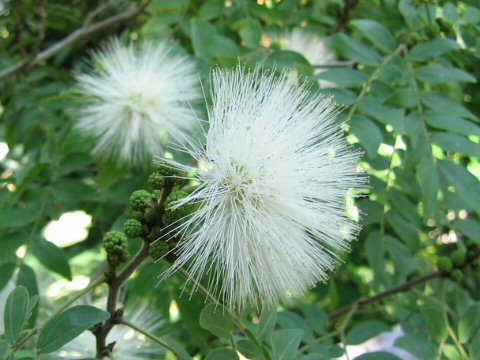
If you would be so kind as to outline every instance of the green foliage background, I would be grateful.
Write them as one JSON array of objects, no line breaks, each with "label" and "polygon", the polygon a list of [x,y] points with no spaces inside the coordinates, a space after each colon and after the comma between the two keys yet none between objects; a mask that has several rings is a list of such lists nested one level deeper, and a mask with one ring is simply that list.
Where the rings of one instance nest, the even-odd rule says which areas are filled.
[{"label": "green foliage background", "polygon": [[[29,291],[17,290],[15,304],[25,304],[6,325],[14,326],[0,343],[0,357],[19,338],[22,327],[33,328],[42,312],[44,295],[39,280],[47,271],[53,279],[95,275],[105,260],[99,242],[109,229],[122,230],[130,193],[145,187],[149,171],[117,168],[109,163],[99,163],[89,155],[92,143],[72,130],[72,112],[78,104],[74,97],[72,71],[84,67],[90,52],[110,36],[117,35],[125,41],[174,39],[179,50],[192,55],[206,89],[211,66],[231,67],[239,63],[296,69],[317,91],[319,78],[337,86],[318,90],[345,107],[341,115],[350,141],[365,151],[362,163],[370,178],[369,195],[358,200],[363,231],[328,283],[315,287],[306,298],[297,300],[287,307],[263,310],[260,316],[253,310],[238,314],[219,311],[199,291],[190,298],[181,288],[185,279],[180,273],[156,287],[159,275],[167,264],[147,261],[128,282],[123,292],[127,304],[146,300],[169,320],[158,334],[175,346],[179,358],[238,359],[236,351],[251,359],[330,359],[344,354],[343,344],[358,344],[401,323],[405,333],[395,344],[421,359],[480,359],[480,278],[476,260],[452,276],[445,274],[367,305],[352,306],[343,316],[336,316],[334,311],[436,270],[438,259],[459,250],[475,257],[480,238],[480,125],[480,88],[476,80],[480,75],[480,7],[477,1],[366,0],[362,1],[252,0],[154,0],[147,3],[119,2],[92,20],[92,24],[144,4],[141,14],[83,37],[48,59],[0,80],[0,140],[9,146],[7,157],[0,162],[0,289],[12,279]],[[36,55],[86,25],[86,16],[104,1],[17,0],[0,2],[0,69],[6,69],[19,61],[33,61]],[[324,38],[343,66],[331,67],[320,74],[301,54],[263,45],[266,35],[302,26]],[[94,218],[86,240],[61,249],[41,236],[45,224],[72,210],[83,210]],[[16,357],[40,356],[28,349],[55,347],[46,340],[48,333],[18,353]],[[104,313],[90,308],[80,313],[85,320],[82,330],[103,319]],[[391,353],[369,353],[357,359],[398,359]],[[168,318],[173,300],[178,308],[178,316]],[[182,161],[188,160],[172,151],[173,156]],[[175,359],[170,351],[165,357]],[[34,312],[27,320],[28,309]],[[132,250],[140,245],[133,241]]]}]

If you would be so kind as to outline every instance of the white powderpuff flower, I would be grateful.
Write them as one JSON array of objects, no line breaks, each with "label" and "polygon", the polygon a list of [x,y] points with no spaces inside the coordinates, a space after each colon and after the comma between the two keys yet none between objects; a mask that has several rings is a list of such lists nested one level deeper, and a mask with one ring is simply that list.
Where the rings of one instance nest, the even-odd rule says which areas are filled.
[{"label": "white powderpuff flower", "polygon": [[[323,39],[317,35],[300,28],[296,28],[291,31],[280,35],[273,35],[273,39],[279,42],[282,49],[296,52],[300,54],[313,66],[318,66],[315,70],[315,74],[319,74],[327,70],[327,68],[322,68],[321,65],[326,65],[333,62],[336,58],[334,54],[327,46]],[[320,80],[320,87],[335,87],[335,84],[324,80]]]},{"label": "white powderpuff flower", "polygon": [[138,47],[121,45],[116,38],[100,51],[94,54],[92,63],[94,67],[91,72],[75,74],[79,89],[86,101],[85,105],[78,113],[77,127],[87,135],[93,137],[97,142],[92,154],[122,164],[132,164],[139,165],[147,163],[156,155],[163,154],[162,143],[162,133],[166,132],[174,138],[183,138],[186,132],[191,131],[197,122],[189,102],[199,98],[198,81],[194,71],[194,65],[186,56],[173,55],[167,43],[152,44],[148,42]]},{"label": "white powderpuff flower", "polygon": [[[119,324],[114,326],[107,336],[106,343],[109,344],[115,342],[112,354],[110,355],[110,359],[117,360],[132,360],[157,358],[164,353],[164,349],[157,344],[152,342],[143,335],[136,332],[126,325]],[[94,358],[96,355],[96,340],[94,335],[90,331],[86,331],[64,346],[57,354],[59,358],[77,359],[89,357]],[[158,313],[158,311],[150,309],[148,305],[143,304],[133,306],[131,312],[126,317],[129,321],[149,333],[155,333],[165,322]]]},{"label": "white powderpuff flower", "polygon": [[313,65],[324,65],[330,63],[335,59],[335,55],[328,48],[322,38],[317,35],[299,28],[295,28],[290,32],[280,37],[280,44],[283,49],[297,52],[301,54]]},{"label": "white powderpuff flower", "polygon": [[358,225],[348,218],[345,212],[346,196],[350,189],[359,189],[366,181],[357,168],[360,153],[350,149],[336,120],[338,109],[332,100],[311,94],[305,86],[297,86],[285,72],[280,76],[258,70],[251,73],[240,67],[235,70],[217,70],[212,73],[213,104],[209,112],[210,127],[206,137],[205,149],[191,142],[188,152],[201,163],[201,170],[166,160],[169,165],[195,174],[200,184],[190,195],[176,203],[175,208],[191,201],[202,205],[171,232],[183,237],[175,249],[178,258],[163,276],[167,276],[180,268],[186,269],[194,279],[201,279],[210,272],[208,288],[232,309],[240,309],[250,304],[274,305],[291,297],[301,295],[319,281],[325,281],[336,263],[340,252],[348,249],[349,242],[358,231]]}]

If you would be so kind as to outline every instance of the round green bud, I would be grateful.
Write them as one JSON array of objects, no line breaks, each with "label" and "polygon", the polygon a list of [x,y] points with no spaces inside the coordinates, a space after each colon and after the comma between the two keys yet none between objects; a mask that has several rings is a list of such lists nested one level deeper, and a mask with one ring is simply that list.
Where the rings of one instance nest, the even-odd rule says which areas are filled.
[{"label": "round green bud", "polygon": [[454,265],[457,266],[463,266],[466,260],[466,253],[465,251],[461,249],[456,249],[451,255],[451,259]]},{"label": "round green bud", "polygon": [[129,259],[128,246],[128,241],[127,237],[123,232],[112,230],[105,235],[103,239],[103,246],[107,254],[107,260],[112,266],[116,266],[125,261]]},{"label": "round green bud", "polygon": [[159,240],[154,243],[150,246],[149,252],[152,259],[156,261],[160,259],[165,256],[168,252],[170,248],[170,244],[164,241]]},{"label": "round green bud", "polygon": [[159,172],[155,172],[151,174],[148,179],[148,183],[151,188],[155,190],[162,190],[165,184],[165,179],[163,175],[162,176]]},{"label": "round green bud", "polygon": [[124,231],[128,238],[133,239],[134,239],[143,235],[143,226],[141,222],[139,220],[135,219],[129,219],[125,222],[124,227]]},{"label": "round green bud", "polygon": [[145,223],[149,224],[153,224],[155,222],[156,216],[157,213],[155,208],[153,206],[149,206],[151,207],[146,208],[144,212],[144,219]]},{"label": "round green bud", "polygon": [[187,203],[179,207],[174,207],[177,202],[182,199],[189,195],[187,192],[181,191],[177,191],[170,194],[165,201],[166,205],[166,210],[162,218],[164,227],[182,220],[195,211],[196,207],[195,204]]},{"label": "round green bud", "polygon": [[443,272],[448,272],[452,270],[453,266],[452,261],[448,258],[449,257],[443,256],[439,258],[437,262],[438,269]]},{"label": "round green bud", "polygon": [[133,211],[144,211],[152,202],[152,194],[145,190],[138,190],[133,192],[130,198],[130,205]]},{"label": "round green bud", "polygon": [[463,272],[459,269],[454,269],[450,274],[451,277],[455,282],[460,283],[462,282],[464,277]]},{"label": "round green bud", "polygon": [[417,33],[412,33],[408,36],[407,41],[407,43],[412,46],[418,44],[422,40],[420,35]]},{"label": "round green bud", "polygon": [[430,37],[432,38],[436,37],[439,33],[440,31],[440,27],[437,23],[433,22],[431,23],[429,23],[425,29],[426,34]]}]

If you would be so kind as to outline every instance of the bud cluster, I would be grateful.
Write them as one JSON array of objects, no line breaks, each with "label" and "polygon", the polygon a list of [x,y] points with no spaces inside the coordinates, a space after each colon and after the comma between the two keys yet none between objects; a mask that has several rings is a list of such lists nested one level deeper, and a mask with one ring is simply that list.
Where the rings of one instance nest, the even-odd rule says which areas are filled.
[{"label": "bud cluster", "polygon": [[105,235],[103,239],[103,247],[107,254],[107,259],[109,263],[112,267],[115,267],[129,259],[128,245],[128,241],[127,237],[123,232],[112,230]]},{"label": "bud cluster", "polygon": [[472,268],[476,268],[480,265],[479,252],[480,248],[479,244],[472,242],[466,247],[461,245],[448,256],[442,256],[438,258],[437,263],[438,270],[442,271],[444,273],[457,283],[462,283],[464,279],[464,274]]}]

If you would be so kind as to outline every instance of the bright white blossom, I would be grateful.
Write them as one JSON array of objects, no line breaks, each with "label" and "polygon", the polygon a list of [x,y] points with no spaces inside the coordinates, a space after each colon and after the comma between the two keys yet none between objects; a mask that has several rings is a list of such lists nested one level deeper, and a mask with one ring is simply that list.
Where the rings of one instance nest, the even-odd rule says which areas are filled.
[{"label": "bright white blossom", "polygon": [[290,32],[278,38],[283,49],[294,51],[301,54],[313,65],[323,65],[327,64],[335,59],[334,55],[328,48],[322,38],[315,34],[299,28],[295,28]]},{"label": "bright white blossom", "polygon": [[200,184],[194,192],[173,206],[179,206],[188,202],[199,202],[201,207],[173,230],[184,235],[175,250],[179,257],[165,276],[184,266],[194,279],[201,279],[209,273],[209,289],[217,295],[232,309],[241,308],[251,303],[273,305],[304,293],[319,281],[325,281],[337,262],[340,252],[348,249],[349,242],[358,230],[358,226],[344,214],[348,189],[361,187],[365,182],[356,167],[360,154],[349,147],[336,120],[338,109],[332,100],[311,94],[305,86],[299,86],[285,73],[280,76],[258,70],[250,72],[239,67],[235,70],[215,70],[212,76],[213,104],[209,112],[210,127],[204,148],[192,143],[187,151],[202,164],[200,169],[169,162],[184,171],[195,173]]},{"label": "bright white blossom", "polygon": [[[282,48],[285,50],[295,51],[305,57],[312,66],[320,66],[328,64],[335,60],[335,55],[327,46],[322,38],[315,34],[300,28],[296,28],[291,31],[280,35],[274,35],[273,39],[279,42]],[[320,80],[320,87],[332,87],[336,86],[335,84],[324,80]],[[319,74],[327,70],[327,68],[317,67],[315,70],[315,74]]]},{"label": "bright white blossom", "polygon": [[[109,344],[115,342],[114,348],[110,358],[114,360],[129,360],[152,359],[157,358],[165,352],[162,347],[155,343],[153,343],[143,335],[124,325],[119,324],[114,326],[107,336],[106,343]],[[60,358],[77,359],[89,357],[94,358],[96,355],[96,341],[95,337],[90,331],[86,331],[63,347],[57,354]],[[155,333],[165,323],[162,319],[157,310],[150,309],[146,304],[141,304],[132,307],[132,311],[126,317],[128,321],[139,327],[149,333]]]},{"label": "bright white blossom", "polygon": [[196,124],[195,116],[189,103],[198,98],[199,94],[193,63],[185,56],[173,55],[167,43],[147,43],[138,47],[121,45],[118,40],[113,40],[103,50],[96,53],[92,61],[94,69],[86,73],[77,74],[76,79],[87,104],[79,111],[77,127],[97,141],[93,154],[123,164],[144,164],[150,161],[155,154],[162,154],[162,134],[168,133],[175,138],[183,138]]}]

